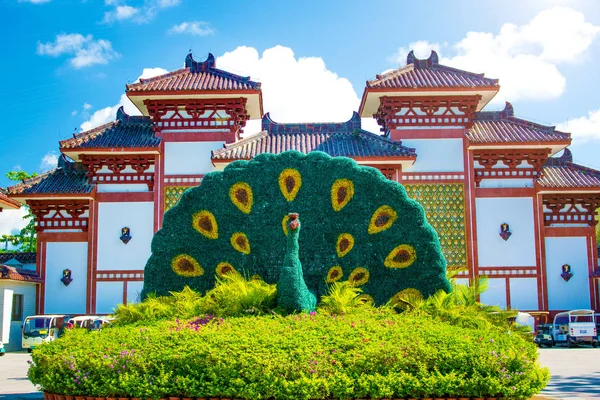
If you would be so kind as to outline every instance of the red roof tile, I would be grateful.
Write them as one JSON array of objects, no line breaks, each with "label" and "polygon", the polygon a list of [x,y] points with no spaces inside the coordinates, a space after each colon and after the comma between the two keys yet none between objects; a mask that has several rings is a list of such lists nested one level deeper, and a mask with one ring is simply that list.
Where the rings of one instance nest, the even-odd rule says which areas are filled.
[{"label": "red roof tile", "polygon": [[439,59],[437,53],[433,51],[428,59],[422,60],[416,58],[412,50],[407,57],[407,65],[402,68],[376,76],[376,79],[367,82],[367,88],[396,89],[431,88],[476,88],[489,87],[496,88],[500,86],[497,79],[484,78],[484,74],[477,74],[449,67],[439,64]]},{"label": "red roof tile", "polygon": [[43,279],[39,276],[35,270],[26,269],[20,268],[15,268],[5,265],[0,265],[0,279],[29,282],[36,283],[43,283]]},{"label": "red roof tile", "polygon": [[572,162],[572,153],[566,148],[562,156],[549,158],[544,167],[541,176],[536,182],[543,188],[550,188],[554,189],[565,188],[591,188],[600,189],[600,171],[585,167]]},{"label": "red roof tile", "polygon": [[191,54],[188,54],[185,61],[185,68],[159,76],[147,79],[140,79],[140,82],[126,85],[126,92],[170,91],[198,91],[223,90],[240,91],[251,90],[260,91],[260,83],[251,81],[249,77],[242,77],[216,68],[214,55],[209,54],[208,59],[203,62],[194,61]]},{"label": "red roof tile", "polygon": [[21,207],[21,204],[17,201],[8,197],[5,190],[1,188],[0,189],[0,209],[5,208],[17,209]]},{"label": "red roof tile", "polygon": [[73,138],[65,140],[59,142],[61,149],[77,149],[104,148],[113,150],[116,148],[156,148],[160,143],[160,138],[155,137],[152,127],[152,122],[149,117],[141,116],[130,116],[126,114],[122,106],[117,112],[116,120],[114,121],[76,135]]},{"label": "red roof tile", "polygon": [[507,102],[504,110],[500,111],[484,112],[476,112],[473,126],[468,131],[467,136],[472,144],[525,143],[537,142],[550,143],[558,142],[570,144],[570,134],[557,131],[554,127],[542,125],[514,117],[514,110],[511,104]]},{"label": "red roof tile", "polygon": [[417,158],[414,149],[405,147],[399,143],[361,129],[360,118],[356,112],[349,121],[342,123],[316,123],[282,124],[272,121],[268,113],[263,117],[262,124],[263,131],[259,133],[232,144],[226,146],[222,149],[213,151],[212,160],[226,160],[249,159],[261,153],[270,153],[277,154],[290,150],[295,150],[305,153],[313,151],[322,151],[332,156],[361,157],[386,157]]}]

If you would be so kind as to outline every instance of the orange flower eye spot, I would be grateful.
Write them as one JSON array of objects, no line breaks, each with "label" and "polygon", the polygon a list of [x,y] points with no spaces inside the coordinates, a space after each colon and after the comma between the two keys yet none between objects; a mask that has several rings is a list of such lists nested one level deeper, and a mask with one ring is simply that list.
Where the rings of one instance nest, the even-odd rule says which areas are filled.
[{"label": "orange flower eye spot", "polygon": [[250,214],[253,204],[253,193],[251,188],[249,184],[245,182],[238,182],[231,186],[229,194],[232,202],[239,210],[246,214]]},{"label": "orange flower eye spot", "polygon": [[343,257],[351,251],[354,246],[354,239],[352,235],[348,233],[343,233],[338,236],[336,247],[338,257]]},{"label": "orange flower eye spot", "polygon": [[245,254],[249,254],[250,252],[250,244],[246,235],[242,232],[237,232],[233,234],[232,235],[230,241],[234,249],[240,252]]},{"label": "orange flower eye spot", "polygon": [[397,293],[391,298],[389,303],[393,306],[397,307],[404,310],[408,307],[406,303],[411,303],[417,300],[423,300],[423,296],[421,292],[417,289],[413,288],[407,288]]},{"label": "orange flower eye spot", "polygon": [[293,201],[298,193],[302,184],[302,179],[300,174],[298,170],[289,168],[282,171],[279,177],[279,186],[282,193],[285,198],[289,202]]},{"label": "orange flower eye spot", "polygon": [[370,275],[369,271],[365,268],[361,267],[356,267],[351,273],[348,279],[348,281],[351,285],[356,286],[360,286],[368,282]]},{"label": "orange flower eye spot", "polygon": [[193,214],[192,219],[193,227],[199,232],[206,237],[210,239],[218,239],[218,226],[216,220],[214,216],[210,211],[206,210],[202,210]]},{"label": "orange flower eye spot", "polygon": [[376,210],[373,214],[370,221],[368,231],[369,234],[373,234],[381,232],[390,228],[394,222],[397,218],[397,214],[395,210],[385,204]]},{"label": "orange flower eye spot", "polygon": [[287,215],[286,214],[282,220],[282,227],[283,231],[286,236],[288,235],[288,230],[287,226],[289,221],[289,216]]},{"label": "orange flower eye spot", "polygon": [[195,277],[200,276],[204,274],[204,270],[196,260],[192,257],[186,254],[182,254],[173,258],[171,263],[172,269],[176,274],[187,277]]},{"label": "orange flower eye spot", "polygon": [[217,265],[216,270],[216,274],[220,277],[222,277],[228,274],[237,274],[237,272],[233,266],[230,263],[226,262],[222,262]]},{"label": "orange flower eye spot", "polygon": [[331,283],[337,281],[341,279],[343,275],[343,271],[341,267],[339,266],[335,266],[330,268],[327,275],[326,282]]},{"label": "orange flower eye spot", "polygon": [[393,249],[388,255],[384,261],[384,265],[389,268],[405,268],[409,266],[415,262],[416,258],[416,252],[414,248],[410,245],[406,244],[402,244]]},{"label": "orange flower eye spot", "polygon": [[339,179],[334,182],[332,186],[331,192],[331,196],[332,206],[335,211],[339,211],[348,204],[349,201],[353,198],[354,194],[354,187],[353,182],[349,180],[344,178],[345,179]]}]

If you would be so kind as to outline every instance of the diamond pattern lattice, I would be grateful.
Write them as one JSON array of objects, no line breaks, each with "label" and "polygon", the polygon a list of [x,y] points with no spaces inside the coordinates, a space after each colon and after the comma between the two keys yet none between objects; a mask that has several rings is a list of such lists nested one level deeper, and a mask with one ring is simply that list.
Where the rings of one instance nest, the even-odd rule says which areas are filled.
[{"label": "diamond pattern lattice", "polygon": [[448,267],[467,267],[467,246],[465,226],[465,211],[464,188],[463,184],[405,184],[405,188],[409,197],[416,200],[423,206],[428,220],[439,236],[443,253],[446,258]]},{"label": "diamond pattern lattice", "polygon": [[182,195],[185,191],[194,186],[165,186],[164,189],[164,210],[165,212],[176,205],[179,201]]}]

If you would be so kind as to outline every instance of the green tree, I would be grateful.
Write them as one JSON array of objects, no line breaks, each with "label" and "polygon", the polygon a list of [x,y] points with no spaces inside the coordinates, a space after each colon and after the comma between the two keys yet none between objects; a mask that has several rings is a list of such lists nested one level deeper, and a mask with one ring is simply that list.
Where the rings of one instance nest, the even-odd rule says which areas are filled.
[{"label": "green tree", "polygon": [[[35,252],[37,248],[37,234],[35,230],[35,218],[28,206],[22,206],[27,210],[27,214],[22,218],[28,221],[28,223],[18,234],[12,235],[2,235],[1,239],[4,244],[0,249],[0,253],[10,252],[14,252],[14,250],[8,250],[8,244],[10,243],[17,248],[17,251],[22,252]],[[12,181],[20,182],[38,175],[37,173],[29,174],[24,171],[11,171],[6,174],[6,177]]]}]

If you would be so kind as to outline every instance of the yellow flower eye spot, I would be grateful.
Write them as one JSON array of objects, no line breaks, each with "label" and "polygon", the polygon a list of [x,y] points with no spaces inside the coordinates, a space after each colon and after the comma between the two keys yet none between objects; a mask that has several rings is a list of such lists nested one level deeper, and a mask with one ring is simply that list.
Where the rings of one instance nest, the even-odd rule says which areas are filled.
[{"label": "yellow flower eye spot", "polygon": [[246,235],[242,232],[237,232],[231,235],[230,242],[234,249],[244,254],[250,254],[250,244]]},{"label": "yellow flower eye spot", "polygon": [[300,174],[298,170],[289,168],[282,171],[280,175],[278,180],[280,189],[283,195],[286,199],[289,202],[293,201],[298,193],[302,184],[302,179]]},{"label": "yellow flower eye spot", "polygon": [[332,206],[335,211],[339,211],[348,204],[349,201],[353,198],[354,194],[354,187],[353,182],[349,180],[344,178],[345,179],[339,179],[334,182],[331,189],[331,196]]},{"label": "yellow flower eye spot", "polygon": [[331,283],[337,281],[341,279],[343,275],[343,271],[341,267],[339,266],[334,266],[329,269],[326,280],[326,282]]},{"label": "yellow flower eye spot", "polygon": [[357,298],[360,302],[366,305],[374,305],[375,302],[373,297],[371,295],[367,294],[362,294],[357,297]]},{"label": "yellow flower eye spot", "polygon": [[236,274],[238,273],[235,269],[230,263],[226,262],[222,262],[217,265],[216,270],[216,274],[220,277],[222,277],[228,274]]},{"label": "yellow flower eye spot", "polygon": [[365,268],[361,267],[356,267],[351,273],[348,279],[348,282],[353,286],[360,286],[368,282],[370,275],[369,271]]},{"label": "yellow flower eye spot", "polygon": [[423,296],[421,292],[417,289],[413,288],[407,288],[397,293],[391,298],[389,303],[393,306],[397,307],[403,310],[407,309],[407,303],[411,303],[417,300],[422,300]]},{"label": "yellow flower eye spot", "polygon": [[246,214],[250,214],[253,204],[253,193],[251,188],[249,184],[245,182],[238,182],[231,186],[229,194],[232,202],[239,210]]},{"label": "yellow flower eye spot", "polygon": [[394,222],[397,218],[397,214],[395,210],[385,204],[376,210],[373,214],[370,221],[368,229],[368,234],[373,234],[381,232],[390,228]]},{"label": "yellow flower eye spot", "polygon": [[186,254],[182,254],[173,258],[171,263],[172,269],[176,274],[187,277],[195,277],[200,276],[204,274],[204,270],[200,265],[193,257]]},{"label": "yellow flower eye spot", "polygon": [[339,258],[343,257],[351,251],[354,246],[354,239],[352,235],[348,233],[343,233],[338,236],[336,247],[337,254]]},{"label": "yellow flower eye spot", "polygon": [[402,244],[393,249],[388,255],[384,261],[384,265],[389,268],[405,268],[413,264],[417,257],[415,249],[410,245],[406,244]]},{"label": "yellow flower eye spot", "polygon": [[216,220],[214,216],[210,211],[206,210],[201,210],[201,211],[194,213],[192,217],[192,223],[194,228],[199,232],[206,237],[210,239],[218,239],[218,226]]}]

